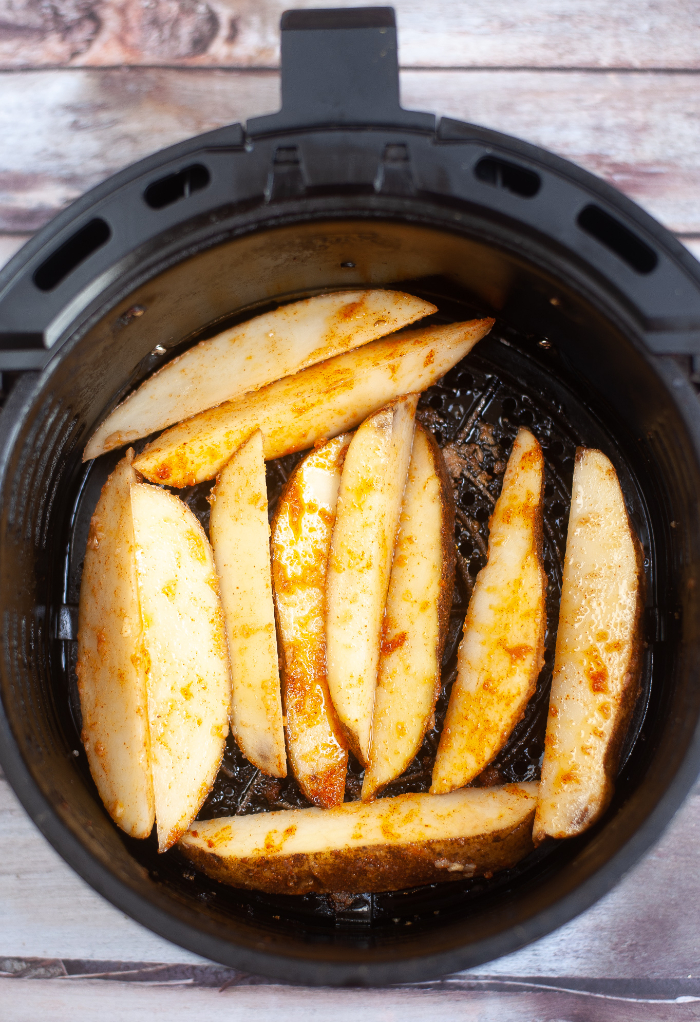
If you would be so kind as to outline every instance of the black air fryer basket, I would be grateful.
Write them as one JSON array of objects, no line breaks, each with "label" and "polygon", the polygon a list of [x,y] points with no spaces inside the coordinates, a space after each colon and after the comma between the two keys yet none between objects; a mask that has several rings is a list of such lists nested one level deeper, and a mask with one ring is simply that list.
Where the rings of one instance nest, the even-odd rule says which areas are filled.
[{"label": "black air fryer basket", "polygon": [[[700,347],[700,266],[668,232],[615,190],[567,162],[525,143],[467,123],[400,109],[393,10],[289,11],[282,19],[282,111],[181,143],[118,174],[71,206],[25,246],[0,275],[0,367],[7,396],[0,420],[0,593],[2,620],[0,763],[26,809],[64,859],[99,892],[142,924],[194,952],[244,970],[308,984],[381,983],[423,979],[478,964],[516,949],[567,921],[597,900],[654,842],[694,782],[700,765],[700,527],[700,408],[693,384]],[[99,801],[80,745],[74,681],[77,602],[88,524],[102,484],[119,453],[82,465],[83,446],[101,419],[147,374],[195,341],[270,307],[324,290],[392,285],[434,301],[440,321],[495,315],[493,333],[422,399],[420,415],[444,445],[462,431],[484,476],[459,488],[461,575],[445,670],[448,676],[471,578],[482,562],[489,507],[500,483],[488,450],[506,451],[519,424],[530,426],[541,440],[547,463],[546,547],[550,580],[550,651],[552,644],[575,444],[602,448],[618,469],[630,513],[644,545],[648,587],[643,691],[623,755],[613,804],[601,822],[579,839],[546,843],[510,872],[387,895],[276,897],[224,887],[193,871],[176,850],[158,857],[151,842],[132,841],[114,827]],[[497,765],[504,779],[527,779],[537,773],[551,655],[532,709]],[[246,764],[230,749],[208,811],[222,814],[245,780]],[[428,749],[401,790],[424,783]],[[270,466],[271,493],[291,467],[289,462]],[[184,495],[200,516],[207,502],[194,490]]]}]

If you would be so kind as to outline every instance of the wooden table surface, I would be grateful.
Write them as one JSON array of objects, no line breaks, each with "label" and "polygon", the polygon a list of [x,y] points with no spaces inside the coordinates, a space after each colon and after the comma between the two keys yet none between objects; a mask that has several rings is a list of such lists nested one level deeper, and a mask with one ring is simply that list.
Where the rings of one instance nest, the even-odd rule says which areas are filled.
[{"label": "wooden table surface", "polygon": [[[680,1020],[700,1018],[700,784],[653,851],[592,909],[552,935],[506,958],[437,982],[375,990],[326,990],[285,986],[210,964],[151,934],[101,899],[68,868],[34,828],[0,774],[0,1022],[103,1022],[203,1018],[217,1020],[321,1019],[411,1022],[438,1014],[445,1020]],[[431,110],[512,133],[564,155],[615,184],[670,228],[700,257],[700,1],[688,0],[396,0],[404,106]],[[283,0],[0,0],[0,264],[68,202],[126,164],[190,135],[278,108],[278,26]],[[311,1],[298,6],[329,7],[332,0]]]}]

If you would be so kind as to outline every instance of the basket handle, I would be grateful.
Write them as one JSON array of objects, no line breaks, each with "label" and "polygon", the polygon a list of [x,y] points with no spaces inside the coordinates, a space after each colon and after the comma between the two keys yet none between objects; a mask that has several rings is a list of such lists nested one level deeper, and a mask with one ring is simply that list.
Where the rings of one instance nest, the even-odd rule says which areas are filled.
[{"label": "basket handle", "polygon": [[400,103],[395,14],[392,7],[315,10],[289,10],[281,17],[281,86],[282,108],[278,113],[249,119],[246,127],[250,136],[310,127],[377,125],[435,131],[434,114],[402,110]]}]

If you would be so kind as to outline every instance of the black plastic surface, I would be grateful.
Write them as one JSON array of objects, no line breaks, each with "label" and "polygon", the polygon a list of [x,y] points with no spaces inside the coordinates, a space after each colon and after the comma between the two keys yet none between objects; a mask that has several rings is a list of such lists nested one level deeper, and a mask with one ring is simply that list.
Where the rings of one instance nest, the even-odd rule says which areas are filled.
[{"label": "black plastic surface", "polygon": [[34,275],[34,283],[43,292],[51,291],[77,267],[107,242],[112,232],[106,222],[100,218],[93,218],[66,241],[39,266]]},{"label": "black plastic surface", "polygon": [[247,129],[252,136],[309,126],[367,125],[400,126],[406,129],[434,130],[436,118],[432,114],[402,110],[399,99],[397,43],[394,10],[387,7],[349,9],[299,10],[285,12],[281,19],[282,107],[280,113],[254,118],[248,122]]}]

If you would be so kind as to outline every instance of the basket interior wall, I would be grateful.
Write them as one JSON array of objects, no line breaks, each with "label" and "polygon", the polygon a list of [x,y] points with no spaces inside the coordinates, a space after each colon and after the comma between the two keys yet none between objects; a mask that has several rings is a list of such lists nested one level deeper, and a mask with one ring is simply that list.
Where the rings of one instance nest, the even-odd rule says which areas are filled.
[{"label": "basket interior wall", "polygon": [[[644,819],[678,769],[700,709],[691,667],[699,647],[696,579],[700,565],[696,521],[700,476],[686,426],[646,356],[562,277],[555,278],[519,256],[456,234],[418,225],[353,221],[301,224],[223,242],[174,266],[126,295],[81,336],[68,341],[40,382],[33,401],[18,422],[2,509],[3,699],[16,740],[42,793],[91,854],[135,893],[209,933],[306,957],[400,955],[413,946],[418,954],[427,931],[435,950],[493,935],[557,900],[624,844],[626,834]],[[78,599],[67,550],[79,551],[102,483],[116,456],[86,470],[79,457],[95,423],[141,378],[194,341],[282,301],[330,288],[386,284],[434,299],[444,320],[491,313],[498,317],[494,337],[475,348],[473,401],[481,379],[500,371],[568,428],[572,439],[601,447],[616,465],[648,558],[647,681],[654,677],[635,723],[635,745],[628,751],[611,814],[586,837],[537,852],[520,867],[491,881],[458,882],[344,906],[318,898],[276,898],[224,888],[197,874],[174,853],[159,859],[152,844],[126,839],[109,821],[90,780],[68,700],[72,642],[59,638],[71,624],[61,618]]]}]

